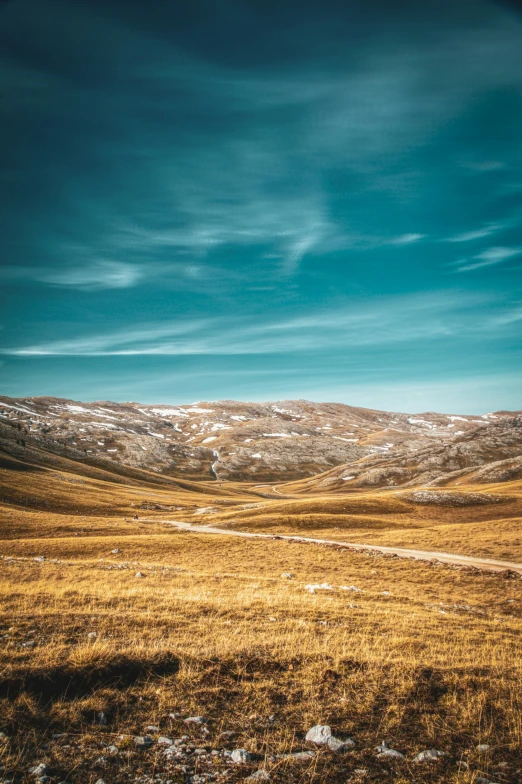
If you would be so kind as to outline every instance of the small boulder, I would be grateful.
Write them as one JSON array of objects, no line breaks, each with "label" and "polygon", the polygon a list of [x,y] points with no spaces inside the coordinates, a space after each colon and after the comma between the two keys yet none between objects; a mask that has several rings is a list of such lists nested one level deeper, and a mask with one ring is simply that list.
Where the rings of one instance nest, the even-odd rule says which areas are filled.
[{"label": "small boulder", "polygon": [[145,730],[146,732],[151,733],[159,733],[159,727],[158,727],[154,725],[150,725],[145,728]]},{"label": "small boulder", "polygon": [[136,578],[143,578],[145,575],[141,572],[137,572],[135,575]]},{"label": "small boulder", "polygon": [[490,749],[491,748],[489,744],[478,744],[476,748],[477,752],[482,753],[487,753]]},{"label": "small boulder", "polygon": [[247,763],[252,759],[248,751],[244,749],[239,748],[233,750],[231,754],[231,759],[234,763],[239,764],[245,764]]},{"label": "small boulder", "polygon": [[189,717],[184,720],[184,723],[188,725],[191,724],[198,725],[202,725],[206,724],[206,720],[204,717],[200,716],[196,716],[192,717]]},{"label": "small boulder", "polygon": [[117,746],[113,744],[110,744],[112,745],[107,746],[105,750],[106,753],[112,756],[118,754],[119,750]]},{"label": "small boulder", "polygon": [[330,750],[340,754],[345,753],[352,749],[355,745],[355,742],[350,738],[345,739],[344,741],[337,738],[333,736],[329,736],[327,740],[326,744]]},{"label": "small boulder", "polygon": [[111,554],[120,554],[120,549],[116,548],[112,550],[111,549]]},{"label": "small boulder", "polygon": [[153,745],[153,739],[147,735],[142,736],[136,736],[134,739],[134,743],[137,748],[148,748]]},{"label": "small boulder", "polygon": [[158,745],[169,746],[173,745],[173,740],[167,737],[163,736],[159,737],[157,741]]},{"label": "small boulder", "polygon": [[383,757],[399,759],[404,758],[404,755],[400,752],[393,749],[389,747],[385,740],[380,745],[376,747],[377,757]]},{"label": "small boulder", "polygon": [[260,781],[270,781],[270,774],[265,769],[261,769],[256,771],[246,778],[245,781],[255,782]]},{"label": "small boulder", "polygon": [[434,749],[430,749],[419,753],[414,759],[413,762],[418,763],[424,762],[435,761],[449,755],[446,752]]},{"label": "small boulder", "polygon": [[95,640],[97,637],[97,633],[96,631],[92,631],[87,634],[87,638],[91,640]]},{"label": "small boulder", "polygon": [[310,729],[305,736],[305,740],[316,744],[317,745],[323,745],[327,743],[329,738],[332,736],[332,732],[330,726],[326,725],[316,725]]},{"label": "small boulder", "polygon": [[284,572],[280,575],[282,579],[283,578],[288,579],[293,579],[295,575],[289,572]]},{"label": "small boulder", "polygon": [[47,767],[44,763],[40,763],[29,770],[29,773],[36,778],[38,778],[46,774]]},{"label": "small boulder", "polygon": [[316,752],[308,750],[309,751],[304,751],[277,755],[277,759],[284,759],[293,762],[301,763],[308,762],[316,756]]}]

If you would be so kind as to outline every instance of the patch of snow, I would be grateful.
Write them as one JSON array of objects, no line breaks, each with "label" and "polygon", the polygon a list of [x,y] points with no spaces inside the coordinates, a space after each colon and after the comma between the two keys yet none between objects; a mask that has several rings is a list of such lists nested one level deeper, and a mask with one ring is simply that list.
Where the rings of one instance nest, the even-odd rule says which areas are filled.
[{"label": "patch of snow", "polygon": [[352,442],[354,443],[359,441],[361,439],[357,438],[346,438],[338,436],[333,436],[331,437],[338,440],[342,440],[346,442]]},{"label": "patch of snow", "polygon": [[211,436],[206,438],[201,442],[204,443],[208,443],[216,439],[218,437],[216,436]]},{"label": "patch of snow", "polygon": [[435,426],[434,425],[431,421],[424,420],[422,419],[418,419],[411,417],[406,420],[410,424],[417,424],[422,425],[431,429]]},{"label": "patch of snow", "polygon": [[342,479],[343,481],[347,481],[355,478],[355,475],[351,475],[351,476],[342,477]]},{"label": "patch of snow", "polygon": [[275,437],[288,438],[292,437],[289,434],[285,433],[263,433],[262,435],[265,437]]},{"label": "patch of snow", "polygon": [[466,422],[469,421],[465,418],[460,416],[447,416],[448,419],[453,422],[456,421],[462,421]]},{"label": "patch of snow", "polygon": [[261,458],[262,456],[260,453],[256,453],[251,455],[252,458]]},{"label": "patch of snow", "polygon": [[165,436],[161,434],[155,433],[150,431],[149,430],[148,435],[163,439],[165,438]]},{"label": "patch of snow", "polygon": [[10,408],[21,412],[31,414],[32,416],[36,416],[40,417],[41,415],[35,412],[20,406],[16,406],[11,404],[8,404],[4,402],[0,402],[0,405],[4,407]]},{"label": "patch of snow", "polygon": [[211,430],[212,431],[214,431],[226,429],[231,429],[231,426],[220,423],[216,423],[212,425]]}]

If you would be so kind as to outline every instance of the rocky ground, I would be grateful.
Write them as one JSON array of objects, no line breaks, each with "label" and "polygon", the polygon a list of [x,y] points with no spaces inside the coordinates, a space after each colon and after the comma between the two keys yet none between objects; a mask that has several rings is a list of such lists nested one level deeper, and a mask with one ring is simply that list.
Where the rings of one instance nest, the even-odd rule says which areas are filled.
[{"label": "rocky ground", "polygon": [[[483,439],[486,429],[505,423],[506,432],[511,426],[512,416],[508,411],[472,416],[435,414],[412,415],[378,411],[337,404],[320,404],[300,400],[261,404],[224,401],[177,406],[103,402],[85,403],[45,397],[16,399],[0,397],[0,421],[9,426],[2,429],[3,439],[20,447],[33,445],[61,455],[96,463],[102,462],[149,470],[165,475],[188,478],[264,482],[282,482],[318,474],[332,467],[357,464],[357,470],[344,472],[341,481],[352,481],[353,486],[368,485],[382,486],[437,479],[442,465],[445,472],[474,464],[466,453],[475,451],[476,438]],[[500,459],[521,455],[519,437],[509,455],[500,449]],[[495,472],[519,471],[519,463],[496,467]],[[418,466],[412,471],[410,456],[413,452]]]}]

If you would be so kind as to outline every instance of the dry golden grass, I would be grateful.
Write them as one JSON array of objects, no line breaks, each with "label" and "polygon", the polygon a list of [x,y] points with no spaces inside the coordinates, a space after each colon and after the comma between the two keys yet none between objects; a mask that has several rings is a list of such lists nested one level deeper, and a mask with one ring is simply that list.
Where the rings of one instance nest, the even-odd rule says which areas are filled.
[{"label": "dry golden grass", "polygon": [[[216,504],[220,513],[201,516],[201,521],[271,530],[303,530],[303,514],[313,520],[330,501],[322,497],[305,513],[299,502],[259,499],[252,487],[231,486],[230,496],[181,488],[138,487],[89,477],[81,485],[47,470],[45,478],[36,473],[2,477],[9,502],[1,507],[0,570],[0,727],[10,738],[0,748],[1,764],[22,774],[30,763],[45,761],[54,781],[89,782],[142,782],[155,772],[161,781],[183,782],[212,771],[215,780],[237,781],[262,766],[270,770],[273,782],[447,782],[471,784],[479,777],[514,783],[522,763],[522,714],[520,636],[522,625],[522,580],[279,540],[246,540],[178,531],[158,521],[170,517],[194,521],[193,509]],[[431,509],[415,521],[415,509],[388,495],[339,499],[330,511],[336,521],[355,519],[350,535],[389,537],[390,543],[403,544],[400,536],[446,536],[444,548],[464,552],[463,530],[477,531],[484,547],[498,535],[498,523],[487,519],[435,525]],[[168,765],[156,746],[145,752],[135,751],[131,739],[152,723],[170,738],[189,734],[189,745],[216,749],[246,747],[255,757],[249,766],[230,766],[221,758],[189,756]],[[277,758],[279,754],[308,748],[303,735],[315,723],[329,723],[337,735],[354,737],[356,749],[345,756],[323,751],[303,765]],[[438,763],[415,765],[413,755],[426,748],[442,749],[450,755]],[[174,513],[154,509],[138,513],[158,522],[129,519],[143,501],[184,507]],[[373,748],[384,739],[407,756],[402,761],[378,759]],[[208,734],[184,726],[182,718],[198,714],[208,718]],[[115,742],[121,751],[102,768],[95,766],[105,744]],[[310,594],[304,586],[325,581],[335,589]],[[318,522],[315,529],[321,537],[334,531]],[[477,754],[479,742],[492,745],[488,754]],[[106,713],[108,725],[95,724],[99,711]],[[29,507],[13,502],[25,495],[33,499]],[[235,731],[234,739],[223,738],[222,731]],[[356,586],[361,592],[341,590],[341,586]],[[249,503],[264,504],[256,509],[243,509]],[[514,539],[497,547],[514,548]]]}]

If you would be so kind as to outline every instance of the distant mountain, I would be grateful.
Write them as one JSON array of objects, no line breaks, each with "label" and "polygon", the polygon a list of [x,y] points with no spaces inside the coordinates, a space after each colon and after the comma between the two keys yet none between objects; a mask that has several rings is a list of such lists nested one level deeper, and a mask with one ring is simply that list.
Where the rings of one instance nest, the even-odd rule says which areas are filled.
[{"label": "distant mountain", "polygon": [[[21,458],[27,449],[36,449],[97,465],[125,466],[188,479],[238,480],[256,482],[283,482],[317,475],[337,466],[342,466],[318,479],[325,487],[378,486],[437,481],[442,474],[518,457],[522,452],[519,435],[521,418],[503,411],[476,416],[429,413],[412,415],[379,411],[331,403],[323,404],[300,400],[259,403],[229,401],[203,402],[186,405],[150,405],[104,402],[86,403],[48,397],[20,398],[0,397],[0,449]],[[507,464],[496,471],[512,470]],[[515,441],[508,446],[510,432]]]},{"label": "distant mountain", "polygon": [[458,433],[446,443],[435,443],[411,448],[411,444],[404,444],[388,455],[368,455],[356,461],[352,461],[301,483],[301,490],[306,489],[314,492],[377,487],[412,487],[421,485],[431,487],[507,482],[522,479],[522,416],[499,411],[494,418],[489,414],[487,426],[477,424],[473,430]]}]

